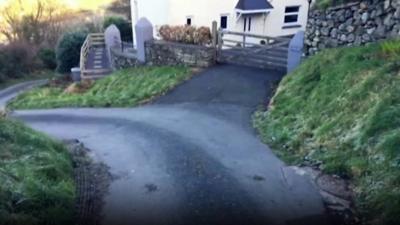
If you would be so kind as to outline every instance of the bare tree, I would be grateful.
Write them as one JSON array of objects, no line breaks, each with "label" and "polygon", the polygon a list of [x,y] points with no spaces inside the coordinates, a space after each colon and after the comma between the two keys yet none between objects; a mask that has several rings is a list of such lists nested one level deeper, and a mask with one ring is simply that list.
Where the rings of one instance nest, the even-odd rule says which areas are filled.
[{"label": "bare tree", "polygon": [[0,20],[0,33],[10,42],[23,41],[37,45],[45,44],[47,45],[54,46],[65,27],[64,27],[70,17],[72,17],[72,12],[63,5],[60,0],[36,0],[33,5],[28,5],[21,0],[11,1],[0,10],[1,15]]},{"label": "bare tree", "polygon": [[131,20],[131,11],[130,0],[114,0],[107,8],[108,11],[117,14],[123,15],[127,18],[125,19]]}]

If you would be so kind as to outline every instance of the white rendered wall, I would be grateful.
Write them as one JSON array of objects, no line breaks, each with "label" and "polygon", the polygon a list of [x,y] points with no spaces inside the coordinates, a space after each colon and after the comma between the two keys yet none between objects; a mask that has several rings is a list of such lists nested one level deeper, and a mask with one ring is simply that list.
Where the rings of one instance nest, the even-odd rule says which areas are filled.
[{"label": "white rendered wall", "polygon": [[182,25],[186,24],[186,18],[191,15],[192,19],[192,25],[197,26],[204,26],[211,27],[212,21],[216,20],[219,24],[221,15],[229,15],[228,22],[230,24],[234,22],[232,18],[236,18],[234,11],[234,9],[238,1],[239,0],[170,0],[170,14],[169,23],[172,25]]},{"label": "white rendered wall", "polygon": [[[154,34],[157,34],[156,29],[165,24],[174,25],[185,25],[187,17],[191,17],[193,26],[204,26],[211,27],[212,21],[217,21],[220,26],[220,18],[223,14],[228,16],[228,30],[243,32],[243,18],[237,19],[237,15],[235,11],[235,6],[239,0],[136,0],[138,3],[138,18],[145,17],[154,25],[155,29]],[[247,32],[256,34],[265,35],[273,37],[277,36],[292,35],[296,33],[300,30],[305,30],[308,12],[308,0],[269,0],[274,7],[268,15],[253,15],[251,30]],[[284,25],[285,6],[300,6],[299,18],[297,24],[302,26],[299,28],[282,29]],[[131,0],[133,20],[134,22],[135,14],[133,0]]]},{"label": "white rendered wall", "polygon": [[[137,10],[135,10],[135,0],[131,0],[132,16],[132,20],[135,25],[136,21],[137,23],[136,18],[141,19],[139,18],[145,17],[151,22],[155,30],[153,33],[156,34],[156,31],[159,26],[168,23],[170,3],[168,2],[171,0],[136,0],[137,2]],[[135,32],[134,30],[134,37],[136,37]],[[136,14],[137,11],[137,16]]]},{"label": "white rendered wall", "polygon": [[[305,31],[307,22],[309,4],[308,6],[308,0],[271,0],[270,2],[274,7],[274,8],[269,15],[267,21],[266,26],[266,30],[265,34],[269,36],[280,36],[291,35],[296,33],[300,30]],[[300,6],[300,10],[298,20],[297,24],[302,26],[300,28],[282,29],[284,25],[285,8],[288,6]]]}]

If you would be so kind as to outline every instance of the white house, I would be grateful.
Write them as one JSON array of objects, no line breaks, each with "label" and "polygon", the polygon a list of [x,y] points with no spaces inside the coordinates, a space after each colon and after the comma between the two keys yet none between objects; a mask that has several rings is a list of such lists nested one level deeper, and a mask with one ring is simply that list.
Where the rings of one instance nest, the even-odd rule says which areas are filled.
[{"label": "white house", "polygon": [[274,37],[281,36],[292,35],[301,30],[305,30],[308,14],[310,0],[131,0],[133,21],[137,21],[138,18],[145,17],[150,20],[156,29],[162,25],[166,24],[173,25],[184,25],[205,26],[210,27],[213,21],[217,21],[220,28],[240,32],[245,32]]}]

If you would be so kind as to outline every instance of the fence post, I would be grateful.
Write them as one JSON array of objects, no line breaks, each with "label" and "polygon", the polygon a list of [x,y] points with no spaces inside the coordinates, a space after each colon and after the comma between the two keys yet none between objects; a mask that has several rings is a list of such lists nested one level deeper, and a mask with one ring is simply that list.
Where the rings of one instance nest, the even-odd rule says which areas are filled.
[{"label": "fence post", "polygon": [[214,50],[214,62],[216,62],[217,58],[218,50],[217,46],[218,44],[218,32],[217,23],[218,22],[214,21],[212,23],[212,46]]},{"label": "fence post", "polygon": [[303,55],[304,39],[304,31],[300,31],[295,34],[295,36],[291,39],[288,50],[287,69],[287,73],[290,73],[300,65],[302,56]]},{"label": "fence post", "polygon": [[212,23],[212,45],[215,49],[216,48],[218,36],[216,35],[218,35],[217,31],[218,33],[217,27],[217,23],[218,22],[214,21]]},{"label": "fence post", "polygon": [[222,50],[223,40],[223,30],[220,28],[218,31],[218,37],[217,44],[218,42],[217,55],[217,61],[219,56],[218,54],[220,54]]},{"label": "fence post", "polygon": [[153,27],[149,20],[145,18],[141,18],[137,23],[135,26],[136,37],[137,53],[137,58],[140,62],[145,63],[146,61],[146,52],[145,45],[146,41],[154,40],[153,39]]}]

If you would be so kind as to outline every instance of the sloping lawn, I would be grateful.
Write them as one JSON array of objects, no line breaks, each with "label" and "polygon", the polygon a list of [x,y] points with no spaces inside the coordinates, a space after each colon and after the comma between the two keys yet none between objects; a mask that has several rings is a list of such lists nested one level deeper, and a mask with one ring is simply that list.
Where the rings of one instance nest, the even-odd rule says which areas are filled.
[{"label": "sloping lawn", "polygon": [[40,109],[67,107],[129,107],[136,106],[144,102],[151,100],[153,97],[161,95],[170,90],[177,85],[191,77],[192,71],[185,67],[142,67],[118,71],[107,77],[97,81],[88,89],[81,93],[67,93],[64,88],[58,87],[44,87],[36,89],[21,95],[9,104],[9,107],[16,109]]},{"label": "sloping lawn", "polygon": [[267,112],[261,111],[257,112],[254,118],[254,124],[259,131],[263,140],[274,148],[276,153],[290,163],[303,163],[307,161],[315,165],[319,165],[326,172],[336,174],[353,179],[356,185],[357,203],[365,217],[376,224],[399,224],[400,220],[400,41],[392,41],[381,44],[377,44],[364,47],[335,49],[327,50],[310,58],[299,68],[283,80],[275,95]]},{"label": "sloping lawn", "polygon": [[27,225],[55,224],[62,225],[69,225],[73,223],[75,204],[75,188],[73,178],[73,170],[70,158],[63,146],[28,128],[19,123],[0,118],[0,224]]}]

